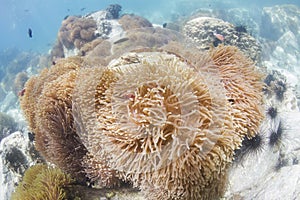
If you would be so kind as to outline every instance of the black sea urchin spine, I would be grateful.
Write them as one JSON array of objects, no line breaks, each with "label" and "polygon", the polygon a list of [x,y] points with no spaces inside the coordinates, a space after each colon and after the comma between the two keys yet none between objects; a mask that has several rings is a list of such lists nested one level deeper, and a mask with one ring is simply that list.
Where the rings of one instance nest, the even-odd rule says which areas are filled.
[{"label": "black sea urchin spine", "polygon": [[246,156],[252,153],[257,153],[262,150],[264,142],[264,139],[261,133],[258,133],[258,134],[251,138],[250,139],[247,137],[243,140],[241,148],[235,151],[235,161],[237,162],[241,160]]},{"label": "black sea urchin spine", "polygon": [[269,145],[272,147],[276,145],[280,145],[278,144],[280,143],[282,138],[284,128],[283,130],[283,128],[282,121],[279,121],[277,125],[278,126],[274,128],[274,126],[271,130],[271,132],[269,138]]},{"label": "black sea urchin spine", "polygon": [[277,117],[278,113],[277,108],[275,106],[271,106],[267,108],[267,113],[266,111],[267,114],[271,119],[275,119]]}]

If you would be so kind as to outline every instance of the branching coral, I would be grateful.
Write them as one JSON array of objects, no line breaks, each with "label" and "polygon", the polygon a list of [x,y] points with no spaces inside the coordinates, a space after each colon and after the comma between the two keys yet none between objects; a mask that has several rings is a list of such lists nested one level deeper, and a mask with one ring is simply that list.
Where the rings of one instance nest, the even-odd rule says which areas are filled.
[{"label": "branching coral", "polygon": [[12,195],[12,200],[21,200],[19,199],[26,200],[61,200],[66,199],[66,192],[62,189],[73,182],[69,175],[64,174],[62,171],[56,168],[51,168],[44,165],[35,165],[30,168],[26,171],[22,181],[18,186],[15,191]]}]

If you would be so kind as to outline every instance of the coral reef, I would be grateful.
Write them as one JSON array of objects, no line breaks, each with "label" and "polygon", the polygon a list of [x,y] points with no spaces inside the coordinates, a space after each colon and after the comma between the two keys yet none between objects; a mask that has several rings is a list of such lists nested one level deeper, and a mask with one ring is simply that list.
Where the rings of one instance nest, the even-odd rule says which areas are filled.
[{"label": "coral reef", "polygon": [[[291,5],[278,5],[271,7],[267,7],[263,8],[261,22],[262,29],[261,27],[262,45],[265,53],[263,55],[264,60],[263,64],[270,72],[272,74],[272,70],[278,71],[281,75],[285,77],[284,87],[280,86],[277,89],[277,100],[283,101],[283,104],[294,104],[294,97],[296,94],[296,106],[293,105],[293,110],[299,110],[300,100],[299,90],[300,80],[300,58],[299,53],[294,53],[300,51],[300,38],[299,40],[300,33],[300,18],[299,16],[300,10],[299,6],[289,4]],[[291,90],[295,91],[295,95]]]},{"label": "coral reef", "polygon": [[252,62],[242,55],[237,48],[230,46],[220,46],[205,53],[174,41],[182,42],[176,33],[170,40],[170,31],[163,29],[146,29],[134,38],[140,38],[129,48],[124,44],[135,36],[128,34],[128,38],[118,51],[131,50],[136,46],[137,50],[123,55],[116,59],[108,56],[111,61],[106,67],[80,67],[85,63],[79,58],[67,58],[45,70],[38,76],[30,79],[26,85],[26,92],[21,98],[21,105],[35,135],[37,148],[47,160],[55,164],[82,182],[86,176],[94,186],[108,187],[120,184],[120,179],[131,182],[134,186],[142,189],[148,199],[213,199],[221,197],[225,191],[227,179],[227,170],[233,158],[234,150],[239,148],[244,137],[254,137],[264,114],[261,112],[262,98],[262,76],[255,70]]},{"label": "coral reef", "polygon": [[253,12],[245,8],[231,8],[231,9],[220,11],[221,10],[217,11],[216,12],[215,18],[219,18],[232,24],[235,25],[235,30],[239,32],[243,32],[248,33],[252,36],[256,38],[258,37],[260,29],[259,25],[261,20],[261,15],[257,14],[257,12]]},{"label": "coral reef", "polygon": [[[113,40],[118,40],[124,35],[124,31],[140,28],[147,27],[152,27],[152,24],[146,19],[136,15],[124,15],[120,18],[119,13],[121,10],[121,6],[117,4],[114,4],[109,6],[106,10],[102,11],[95,12],[83,17],[73,16],[69,16],[63,21],[60,29],[58,34],[58,38],[51,52],[51,57],[53,61],[60,58],[78,55],[83,56],[90,52],[97,46],[101,45],[101,42],[104,46],[99,48],[105,49],[107,43],[102,43],[103,40],[110,39],[110,42],[116,42]],[[108,50],[103,52],[109,52]]]},{"label": "coral reef", "polygon": [[[107,9],[76,18],[94,20],[96,24],[91,41],[82,42],[78,49],[74,44],[67,47],[59,40],[53,49],[50,63],[46,56],[37,66],[35,61],[27,61],[28,54],[19,57],[25,64],[16,60],[6,61],[8,56],[1,59],[0,75],[4,76],[1,88],[2,110],[19,120],[17,115],[12,115],[11,105],[15,104],[16,97],[12,92],[6,93],[13,85],[15,95],[21,90],[25,79],[23,71],[15,78],[16,73],[25,70],[29,76],[39,71],[36,67],[53,65],[38,76],[32,77],[21,94],[21,104],[32,131],[30,145],[35,144],[50,165],[54,165],[72,174],[76,181],[71,187],[65,187],[70,199],[145,199],[219,199],[222,195],[226,199],[249,199],[253,198],[296,199],[299,195],[298,179],[300,154],[299,147],[299,94],[295,95],[299,91],[299,61],[297,52],[299,48],[298,8],[290,5],[276,6],[263,9],[262,24],[260,15],[253,16],[252,11],[240,8],[215,10],[213,3],[206,9],[202,9],[195,20],[186,21],[174,14],[175,21],[163,24],[165,29],[183,30],[189,37],[190,44],[177,33],[159,28],[153,28],[149,21],[134,15],[120,15],[121,6],[111,4]],[[16,132],[1,141],[0,183],[0,196],[6,200],[27,167],[34,165],[30,157],[37,152],[25,151],[18,145],[29,144],[27,134]],[[247,58],[269,69],[261,97],[262,77]],[[264,49],[262,53],[258,44],[251,35],[259,39]],[[71,55],[83,56],[79,58],[58,59]],[[267,116],[261,125],[264,110]],[[217,38],[217,34],[223,35],[225,40]],[[237,46],[246,56],[242,55],[238,49],[229,45]],[[281,190],[276,190],[283,185],[289,185]],[[266,106],[262,108],[262,97]],[[123,192],[130,196],[118,195]],[[262,25],[261,33],[257,25]],[[261,52],[263,63],[259,60]],[[70,32],[78,28],[74,26]]]},{"label": "coral reef", "polygon": [[[2,89],[6,92],[4,93],[8,93],[8,91],[14,91],[14,82],[18,73],[22,73],[28,68],[32,66],[37,66],[39,63],[39,59],[40,55],[36,53],[19,51],[14,51],[12,52],[9,51],[3,55],[5,58],[1,59],[0,62],[0,82]],[[12,55],[14,54],[14,58],[11,58]],[[11,56],[10,53],[12,54]]]},{"label": "coral reef", "polygon": [[117,58],[123,54],[125,52],[132,51],[130,50],[142,49],[146,47],[149,48],[158,48],[162,46],[167,44],[172,41],[177,41],[184,40],[182,35],[177,32],[166,29],[160,28],[154,28],[148,27],[150,28],[141,28],[129,30],[126,32],[126,36],[123,41],[114,43],[112,49],[113,55],[116,59]]},{"label": "coral reef", "polygon": [[223,35],[224,39],[223,43],[226,45],[230,45],[238,47],[245,55],[251,58],[254,62],[259,63],[260,61],[261,48],[255,39],[247,33],[243,32],[236,31],[234,25],[231,24],[220,19],[215,18],[211,17],[199,17],[186,22],[183,28],[183,32],[186,36],[190,38],[199,45],[198,48],[201,49],[207,49],[211,47],[214,42],[218,43],[214,35],[214,32]]},{"label": "coral reef", "polygon": [[109,62],[112,55],[112,44],[108,41],[99,39],[95,40],[91,43],[88,43],[91,45],[86,45],[84,46],[82,51],[84,51],[86,55],[85,56],[85,61],[88,65],[93,66],[106,66]]},{"label": "coral reef", "polygon": [[65,57],[63,43],[62,45],[61,41],[57,40],[51,50],[51,54],[50,56],[53,61],[60,58],[64,58]]}]

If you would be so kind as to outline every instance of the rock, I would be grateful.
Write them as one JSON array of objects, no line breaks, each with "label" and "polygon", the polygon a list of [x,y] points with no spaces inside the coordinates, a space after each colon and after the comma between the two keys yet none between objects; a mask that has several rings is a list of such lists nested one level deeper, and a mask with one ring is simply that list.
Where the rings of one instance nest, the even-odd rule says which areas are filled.
[{"label": "rock", "polygon": [[3,139],[0,144],[0,195],[1,199],[10,199],[10,196],[15,187],[22,177],[22,176],[27,168],[41,160],[38,153],[34,148],[32,141],[30,139],[28,134],[20,132],[15,132],[8,136]]},{"label": "rock", "polygon": [[[232,166],[229,176],[229,187],[225,199],[241,199],[245,200],[256,199],[263,200],[267,198],[270,199],[299,199],[300,195],[300,189],[299,187],[300,179],[299,175],[300,171],[299,158],[300,160],[300,145],[299,143],[300,137],[299,133],[300,111],[294,112],[280,113],[284,123],[284,130],[281,143],[279,146],[270,147],[268,142],[270,136],[268,131],[264,136],[265,143],[262,151],[257,154],[253,155],[241,163]],[[266,130],[270,129],[270,122],[265,121]]]},{"label": "rock", "polygon": [[262,59],[263,59],[262,65],[266,66],[267,68],[271,70],[275,69],[286,76],[287,82],[292,86],[291,90],[296,91],[297,104],[300,105],[300,97],[298,88],[300,84],[300,41],[299,36],[300,38],[300,8],[294,5],[279,5],[281,6],[267,7],[263,9],[262,21],[261,36],[266,39],[262,39],[263,53]]},{"label": "rock", "polygon": [[107,8],[106,9],[107,13],[108,12],[107,16],[108,14],[107,18],[110,19],[117,19],[119,18],[119,14],[122,8],[120,5],[116,4],[112,4]]},{"label": "rock", "polygon": [[7,136],[11,133],[17,130],[17,124],[13,118],[9,115],[5,114],[7,113],[0,112],[0,142],[2,139],[3,138]]},{"label": "rock", "polygon": [[222,12],[218,12],[216,13],[218,18],[220,18],[225,21],[229,22],[237,27],[238,26],[243,26],[246,28],[247,32],[253,36],[258,36],[259,31],[259,27],[260,15],[257,14],[257,12],[253,13],[252,14],[251,10],[243,8],[231,8],[233,9],[229,9]]},{"label": "rock", "polygon": [[6,112],[10,109],[11,109],[15,107],[15,103],[17,102],[17,98],[13,92],[11,91],[9,91],[2,102],[1,101],[0,111],[2,112]]},{"label": "rock", "polygon": [[290,4],[292,5],[279,5],[272,7],[267,7],[263,8],[263,11],[261,23],[261,30],[260,28],[261,36],[275,41],[279,39],[282,35],[288,31],[292,31],[295,35],[299,34],[300,26],[300,10],[298,6]]}]

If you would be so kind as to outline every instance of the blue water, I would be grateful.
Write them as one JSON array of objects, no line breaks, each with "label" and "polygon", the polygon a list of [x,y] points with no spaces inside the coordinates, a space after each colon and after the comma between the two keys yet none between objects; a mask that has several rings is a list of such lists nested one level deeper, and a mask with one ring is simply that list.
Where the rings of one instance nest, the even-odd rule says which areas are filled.
[{"label": "blue water", "polygon": [[[123,13],[132,13],[146,17],[153,23],[161,24],[165,22],[174,19],[176,16],[187,15],[197,9],[202,8],[212,8],[225,9],[233,7],[243,7],[250,8],[254,10],[262,8],[264,6],[270,6],[278,4],[296,4],[300,5],[300,0],[252,0],[244,1],[234,0],[230,1],[210,0],[191,0],[187,1],[181,0],[126,0],[117,0],[115,1],[105,0],[32,0],[0,0],[0,28],[1,26],[0,52],[10,48],[16,48],[22,51],[47,52],[56,40],[56,36],[62,21],[66,15],[84,15],[93,11],[104,9],[110,4],[116,3],[121,5]],[[29,39],[27,32],[30,27],[33,32],[33,37]]]}]

